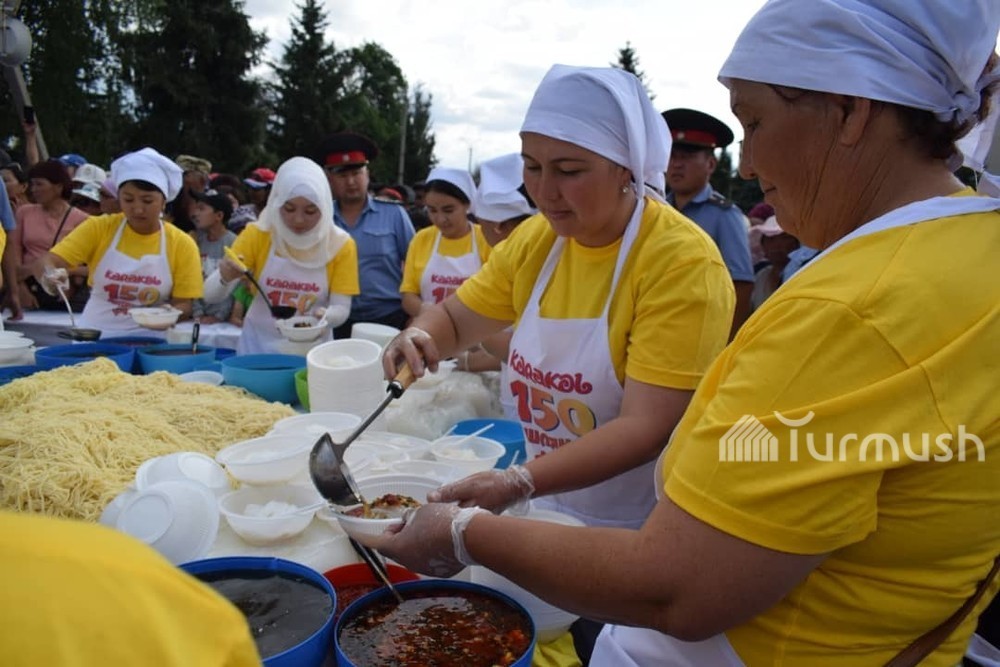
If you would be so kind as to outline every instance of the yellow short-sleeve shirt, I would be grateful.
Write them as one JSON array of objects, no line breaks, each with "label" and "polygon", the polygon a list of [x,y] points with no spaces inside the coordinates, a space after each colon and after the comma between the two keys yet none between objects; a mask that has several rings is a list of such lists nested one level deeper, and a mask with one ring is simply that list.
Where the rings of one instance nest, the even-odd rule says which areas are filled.
[{"label": "yellow short-sleeve shirt", "polygon": [[[421,291],[421,280],[434,248],[439,232],[436,227],[430,226],[418,231],[411,241],[406,257],[402,282],[400,288],[400,293],[411,293],[419,295]],[[481,262],[485,264],[491,253],[491,247],[484,237],[480,225],[472,224],[472,232],[458,239],[441,238],[438,250],[439,255],[450,257],[459,257],[471,253],[473,235],[475,236],[476,248]]]},{"label": "yellow short-sleeve shirt", "polygon": [[[330,292],[345,295],[355,295],[360,293],[358,269],[357,247],[353,239],[349,238],[326,266],[327,276]],[[261,273],[271,250],[271,233],[262,230],[254,223],[249,223],[238,236],[232,247],[233,251],[242,258],[244,263],[253,273],[255,277]],[[255,287],[250,289],[255,292]]]},{"label": "yellow short-sleeve shirt", "polygon": [[[687,390],[694,389],[711,362],[727,343],[735,301],[732,281],[715,245],[705,233],[670,206],[647,199],[638,236],[626,262],[609,311],[609,335],[612,359],[620,382],[627,376],[648,384]],[[468,307],[485,317],[516,322],[523,312],[556,235],[544,217],[540,214],[521,223],[517,232],[495,248],[485,266],[458,289],[457,296]],[[599,248],[585,247],[568,238],[553,275],[541,298],[540,315],[547,318],[594,318],[600,316],[609,295],[613,273],[621,241]]]},{"label": "yellow short-sleeve shirt", "polygon": [[[119,227],[124,222],[124,213],[90,217],[85,220],[53,248],[52,252],[73,266],[85,264],[94,269],[107,251]],[[162,229],[166,236],[166,254],[173,281],[171,297],[181,299],[201,298],[203,294],[203,281],[200,256],[197,245],[191,237],[170,223],[164,221]],[[160,252],[161,231],[151,234],[139,234],[126,224],[117,250],[130,257],[136,258]],[[93,285],[93,270],[88,277],[88,283]]]},{"label": "yellow short-sleeve shirt", "polygon": [[[746,665],[862,666],[882,664],[916,637],[944,620],[970,596],[1000,550],[1000,395],[995,388],[1000,372],[1000,283],[996,279],[996,250],[1000,245],[1000,212],[936,220],[875,233],[842,245],[795,276],[756,311],[709,370],[677,429],[663,466],[666,494],[685,511],[729,534],[775,550],[804,554],[831,554],[808,578],[777,604],[749,622],[725,633]],[[972,615],[924,665],[943,666],[957,663],[975,623]]]}]

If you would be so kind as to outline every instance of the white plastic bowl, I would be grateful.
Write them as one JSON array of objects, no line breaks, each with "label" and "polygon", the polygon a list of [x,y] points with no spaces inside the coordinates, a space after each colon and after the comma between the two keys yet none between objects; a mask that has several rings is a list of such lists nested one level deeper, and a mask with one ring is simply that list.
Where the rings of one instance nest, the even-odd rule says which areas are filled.
[{"label": "white plastic bowl", "polygon": [[313,412],[284,418],[275,422],[271,430],[271,434],[277,435],[296,434],[315,440],[328,432],[335,441],[342,440],[351,434],[360,424],[362,420],[359,416],[349,413],[333,412]]},{"label": "white plastic bowl", "polygon": [[218,496],[231,490],[226,472],[217,462],[207,455],[196,452],[177,452],[172,454],[151,458],[140,465],[136,472],[135,483],[136,489],[143,490],[154,484],[165,481],[181,479],[186,479],[200,483],[212,490]]},{"label": "white plastic bowl", "polygon": [[435,479],[441,484],[446,484],[466,476],[465,471],[451,464],[434,460],[407,460],[392,462],[389,467],[392,472],[401,474],[414,475]]},{"label": "white plastic bowl", "polygon": [[326,322],[315,317],[309,316],[296,316],[286,319],[277,321],[275,325],[279,332],[285,339],[295,342],[306,342],[313,341],[320,337],[328,328]]},{"label": "white plastic bowl", "polygon": [[448,463],[463,470],[466,475],[491,469],[506,451],[505,447],[500,443],[494,440],[482,437],[471,437],[464,435],[453,435],[440,438],[432,442],[429,451],[436,460]]},{"label": "white plastic bowl", "polygon": [[99,523],[112,528],[116,527],[117,520],[122,510],[125,506],[138,492],[136,488],[130,486],[124,491],[113,498],[104,509],[99,519]]},{"label": "white plastic bowl", "polygon": [[[442,485],[436,479],[414,475],[394,474],[387,474],[356,481],[364,499],[370,502],[386,494],[392,493],[409,496],[422,504],[427,502],[427,494]],[[317,513],[317,517],[328,522],[335,520],[349,536],[354,537],[361,535],[381,535],[389,526],[401,524],[403,518],[377,519],[368,519],[346,515],[329,508],[324,508]]]},{"label": "white plastic bowl", "polygon": [[300,435],[272,435],[248,440],[233,444],[217,453],[215,458],[232,476],[241,482],[258,485],[272,485],[286,483],[308,467],[308,454],[313,444],[311,440]]},{"label": "white plastic bowl", "polygon": [[429,451],[431,441],[420,437],[386,431],[365,431],[358,439],[358,443],[386,446],[404,451],[410,459],[430,458]]},{"label": "white plastic bowl", "polygon": [[[258,546],[272,544],[293,538],[303,532],[308,526],[318,508],[302,509],[323,500],[313,488],[295,486],[278,486],[274,487],[247,487],[223,496],[219,502],[219,509],[234,532],[249,544]],[[282,509],[288,511],[275,514],[271,513]]]},{"label": "white plastic bowl", "polygon": [[21,336],[0,339],[0,364],[7,364],[21,359],[24,354],[31,349],[34,344],[32,339]]},{"label": "white plastic bowl", "polygon": [[202,383],[217,386],[223,384],[224,379],[221,373],[209,370],[198,370],[180,374],[180,379],[186,382]]},{"label": "white plastic bowl", "polygon": [[146,328],[161,330],[168,328],[176,323],[181,315],[181,311],[171,306],[165,306],[140,307],[129,309],[129,314],[136,323]]},{"label": "white plastic bowl", "polygon": [[216,497],[206,486],[190,480],[170,480],[151,485],[143,491],[139,491],[126,502],[116,520],[116,528],[131,535],[153,547],[173,563],[177,564],[202,558],[207,554],[217,536],[220,517]]}]

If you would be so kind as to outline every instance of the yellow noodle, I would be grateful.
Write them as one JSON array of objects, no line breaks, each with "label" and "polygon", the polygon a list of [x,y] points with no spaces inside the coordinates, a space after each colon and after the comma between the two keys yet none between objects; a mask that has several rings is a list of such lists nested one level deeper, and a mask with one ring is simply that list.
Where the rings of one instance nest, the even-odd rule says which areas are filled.
[{"label": "yellow noodle", "polygon": [[268,403],[239,388],[185,382],[165,371],[137,377],[120,371],[113,361],[102,359],[30,375],[0,388],[0,508],[96,521],[106,504],[133,481],[136,468],[148,458],[180,451],[196,451],[212,455],[229,444],[265,434],[277,420],[295,413],[291,408],[281,403]]}]

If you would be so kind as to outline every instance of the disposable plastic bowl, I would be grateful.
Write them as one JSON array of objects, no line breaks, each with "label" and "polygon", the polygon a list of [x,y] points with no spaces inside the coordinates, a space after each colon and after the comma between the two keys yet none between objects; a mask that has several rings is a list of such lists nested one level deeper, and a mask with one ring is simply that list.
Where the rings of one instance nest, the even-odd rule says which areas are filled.
[{"label": "disposable plastic bowl", "polygon": [[351,331],[351,338],[368,340],[374,342],[384,348],[393,338],[400,333],[400,329],[386,325],[376,323],[358,322],[353,325]]},{"label": "disposable plastic bowl", "polygon": [[129,310],[129,314],[135,322],[141,326],[156,329],[165,329],[171,326],[177,322],[181,314],[180,310],[168,305],[164,306],[159,306],[132,308]]},{"label": "disposable plastic bowl", "polygon": [[181,568],[193,576],[210,575],[214,577],[230,572],[243,574],[259,572],[262,578],[269,575],[287,575],[299,577],[318,586],[330,596],[330,604],[329,615],[314,633],[297,645],[282,652],[262,659],[264,667],[321,667],[330,651],[336,607],[336,594],[331,584],[322,574],[304,565],[279,558],[253,557],[225,557],[195,561],[183,564]]},{"label": "disposable plastic bowl", "polygon": [[268,401],[294,404],[297,398],[294,377],[295,372],[306,366],[306,358],[295,355],[269,354],[252,354],[250,355],[239,355],[222,360],[222,373],[227,385],[242,387]]},{"label": "disposable plastic bowl", "polygon": [[41,368],[47,370],[62,366],[88,362],[100,357],[106,357],[115,362],[123,372],[131,372],[135,356],[133,348],[123,345],[98,342],[84,342],[72,344],[51,346],[38,349],[35,353],[36,364]]},{"label": "disposable plastic bowl", "polygon": [[502,419],[471,419],[458,422],[451,430],[451,435],[461,435],[473,433],[488,425],[493,425],[483,436],[501,443],[505,448],[505,452],[494,466],[498,468],[507,468],[517,456],[517,463],[525,463],[525,445],[523,432],[521,424],[515,421]]},{"label": "disposable plastic bowl", "polygon": [[294,435],[277,435],[251,439],[236,443],[225,448],[217,453],[215,460],[226,468],[230,475],[241,482],[258,485],[269,485],[286,483],[307,469],[309,452],[313,444],[309,439]]},{"label": "disposable plastic bowl", "polygon": [[[439,591],[444,595],[461,591],[473,591],[501,601],[524,616],[525,631],[530,634],[531,640],[525,651],[511,663],[511,667],[530,667],[536,643],[536,631],[530,615],[516,600],[505,594],[482,585],[458,580],[432,579],[422,579],[418,581],[403,582],[395,586],[405,600],[409,594],[420,592]],[[365,667],[350,660],[341,647],[340,637],[345,625],[370,606],[388,598],[391,594],[387,588],[381,588],[356,600],[346,608],[337,621],[334,632],[335,648],[338,667]]]},{"label": "disposable plastic bowl", "polygon": [[436,460],[448,463],[462,469],[467,475],[493,468],[506,450],[504,445],[494,440],[480,436],[469,438],[468,436],[453,435],[440,438],[432,442],[429,451]]},{"label": "disposable plastic bowl", "polygon": [[446,484],[466,476],[465,471],[451,464],[434,460],[401,460],[390,464],[389,469],[395,473],[420,476],[435,479],[441,484]]},{"label": "disposable plastic bowl", "polygon": [[420,437],[386,431],[366,430],[358,439],[358,443],[370,444],[398,449],[404,451],[409,459],[415,459],[430,458],[429,449],[431,445],[431,441]]},{"label": "disposable plastic bowl", "polygon": [[323,321],[311,316],[297,316],[283,320],[278,320],[275,325],[281,335],[287,340],[295,342],[306,342],[313,341],[320,337],[328,328],[327,324]]},{"label": "disposable plastic bowl", "polygon": [[[248,544],[259,546],[274,544],[293,538],[303,532],[311,522],[317,510],[314,506],[311,510],[302,510],[322,499],[315,490],[304,486],[276,486],[274,487],[247,487],[228,493],[219,500],[220,511],[233,531]],[[248,512],[250,506],[264,507],[273,502],[298,508],[281,514],[270,516]]]},{"label": "disposable plastic bowl", "polygon": [[106,505],[99,518],[99,523],[112,528],[116,528],[117,520],[122,510],[125,506],[138,492],[135,488],[130,486],[124,491],[120,493],[116,496]]},{"label": "disposable plastic bowl", "polygon": [[220,519],[216,497],[209,488],[195,481],[174,479],[156,483],[137,493],[126,502],[116,520],[116,527],[151,546],[172,562],[176,564],[200,558],[207,554],[216,538]]},{"label": "disposable plastic bowl", "polygon": [[138,490],[143,490],[154,484],[164,481],[185,479],[201,483],[218,495],[229,492],[231,488],[225,471],[213,458],[198,452],[176,452],[170,454],[151,458],[141,464],[136,472],[135,485]]},{"label": "disposable plastic bowl", "polygon": [[142,372],[148,374],[157,371],[168,371],[179,375],[196,370],[199,366],[211,363],[215,360],[215,351],[213,347],[199,345],[196,353],[192,353],[192,345],[185,343],[178,344],[164,344],[147,346],[136,350]]},{"label": "disposable plastic bowl", "polygon": [[[346,608],[349,603],[361,596],[354,595],[352,599],[345,599],[345,591],[353,587],[368,587],[372,590],[383,587],[383,583],[373,575],[370,567],[364,563],[355,563],[334,568],[325,572],[324,576],[332,585],[337,594],[338,600],[338,609]],[[389,580],[395,584],[410,581],[420,581],[419,575],[398,565],[387,563],[386,568]]]},{"label": "disposable plastic bowl", "polygon": [[[422,504],[427,503],[427,494],[442,485],[435,479],[413,475],[387,474],[356,480],[365,501],[371,502],[386,494],[396,494],[408,496]],[[332,517],[349,536],[370,535],[381,535],[389,526],[401,524],[403,518],[371,519],[346,515],[331,508],[325,508],[316,513],[318,517],[329,522]]]},{"label": "disposable plastic bowl", "polygon": [[304,368],[297,371],[294,376],[296,393],[299,402],[305,410],[309,410],[310,408],[308,382],[307,376],[308,368]]},{"label": "disposable plastic bowl", "polygon": [[310,367],[317,367],[342,371],[351,370],[380,362],[382,347],[371,341],[359,339],[340,339],[318,345],[310,350],[306,356]]},{"label": "disposable plastic bowl", "polygon": [[222,384],[224,379],[221,373],[213,370],[197,370],[181,374],[180,377],[183,381],[218,386]]},{"label": "disposable plastic bowl", "polygon": [[14,380],[29,376],[41,370],[38,365],[18,365],[14,366],[0,367],[0,385],[4,385]]},{"label": "disposable plastic bowl", "polygon": [[312,413],[295,415],[281,419],[274,423],[271,432],[275,434],[293,434],[306,436],[314,440],[319,438],[324,433],[329,433],[335,441],[341,440],[352,434],[361,423],[362,419],[354,414],[335,412],[314,412]]}]

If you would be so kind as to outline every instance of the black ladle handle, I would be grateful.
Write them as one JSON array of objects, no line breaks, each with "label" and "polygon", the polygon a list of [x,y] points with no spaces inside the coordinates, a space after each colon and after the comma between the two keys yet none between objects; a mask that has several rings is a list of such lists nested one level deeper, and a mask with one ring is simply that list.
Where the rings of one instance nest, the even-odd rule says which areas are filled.
[{"label": "black ladle handle", "polygon": [[193,325],[192,332],[192,355],[197,354],[197,350],[198,342],[200,331],[200,322],[196,320]]}]

